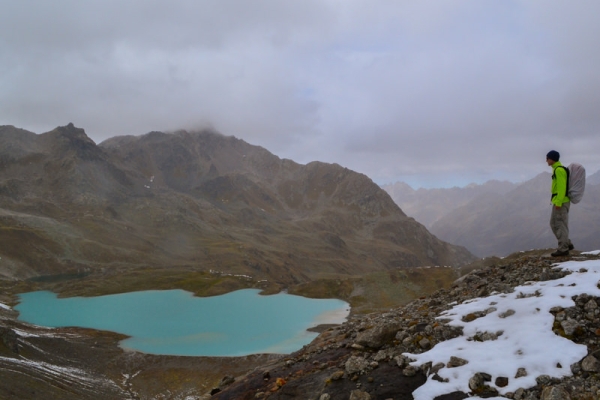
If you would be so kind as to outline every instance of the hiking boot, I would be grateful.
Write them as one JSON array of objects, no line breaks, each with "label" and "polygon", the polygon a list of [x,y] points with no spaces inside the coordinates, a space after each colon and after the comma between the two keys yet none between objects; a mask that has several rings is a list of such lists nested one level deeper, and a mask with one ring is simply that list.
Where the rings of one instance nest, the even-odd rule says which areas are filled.
[{"label": "hiking boot", "polygon": [[570,250],[574,250],[574,245],[573,244],[569,244],[568,249]]},{"label": "hiking boot", "polygon": [[552,253],[551,252],[551,256],[556,257],[564,256],[568,256],[569,255],[569,251],[562,251],[558,250]]}]

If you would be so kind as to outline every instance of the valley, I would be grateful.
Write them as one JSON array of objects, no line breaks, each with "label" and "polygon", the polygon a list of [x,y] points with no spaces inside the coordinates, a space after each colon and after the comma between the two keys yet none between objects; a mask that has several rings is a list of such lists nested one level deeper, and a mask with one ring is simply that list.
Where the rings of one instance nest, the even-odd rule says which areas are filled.
[{"label": "valley", "polygon": [[157,131],[138,137],[116,137],[97,145],[81,129],[69,124],[40,135],[10,126],[0,126],[0,302],[7,307],[0,308],[0,366],[6,374],[0,385],[2,399],[28,398],[43,391],[48,399],[123,398],[174,398],[198,397],[219,385],[225,376],[236,376],[282,357],[268,355],[228,358],[154,356],[121,350],[117,345],[122,336],[107,332],[74,328],[45,329],[20,322],[12,309],[19,293],[47,289],[62,297],[90,296],[156,289],[185,289],[199,296],[212,296],[246,288],[260,289],[265,295],[286,292],[313,298],[336,298],[349,302],[353,315],[376,312],[397,306],[451,284],[461,273],[460,269],[477,259],[464,248],[448,244],[429,233],[423,225],[406,215],[385,192],[365,176],[337,165],[315,162],[304,165],[276,157],[264,149],[212,131],[163,133]]}]

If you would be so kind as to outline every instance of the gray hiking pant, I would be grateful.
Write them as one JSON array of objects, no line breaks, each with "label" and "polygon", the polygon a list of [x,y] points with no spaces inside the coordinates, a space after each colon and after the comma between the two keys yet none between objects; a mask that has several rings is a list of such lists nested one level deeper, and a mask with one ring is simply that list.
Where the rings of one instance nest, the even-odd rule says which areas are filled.
[{"label": "gray hiking pant", "polygon": [[561,204],[563,205],[558,209],[552,204],[552,210],[550,222],[550,226],[554,234],[558,241],[558,251],[569,251],[569,246],[573,244],[569,238],[569,231],[568,222],[569,216],[570,202]]}]

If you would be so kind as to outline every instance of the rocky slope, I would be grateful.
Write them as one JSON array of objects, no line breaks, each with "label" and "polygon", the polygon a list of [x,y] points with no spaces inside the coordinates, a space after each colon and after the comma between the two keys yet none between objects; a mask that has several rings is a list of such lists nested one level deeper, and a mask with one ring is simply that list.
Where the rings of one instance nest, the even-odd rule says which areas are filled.
[{"label": "rocky slope", "polygon": [[[564,277],[569,273],[553,268],[554,261],[568,261],[547,258],[540,250],[503,259],[487,259],[465,268],[474,269],[456,281],[451,287],[384,312],[364,315],[354,314],[348,322],[325,330],[310,344],[290,355],[258,355],[240,358],[172,357],[148,355],[121,350],[117,345],[122,336],[106,332],[69,328],[51,329],[33,326],[16,320],[16,312],[0,301],[0,399],[44,398],[49,399],[173,399],[198,400],[251,399],[363,400],[412,399],[412,392],[443,369],[466,362],[455,357],[448,365],[426,364],[420,367],[409,365],[410,359],[405,353],[422,354],[442,343],[461,336],[462,329],[437,318],[456,304],[465,305],[493,293],[514,293],[516,287],[538,282],[551,282]],[[572,375],[559,379],[543,375],[536,378],[537,384],[508,393],[505,397],[517,400],[593,400],[600,396],[600,296],[581,293],[573,297],[574,307],[553,307],[554,325],[546,327],[562,337],[585,346],[587,354],[569,367]],[[485,370],[472,379],[472,393],[451,391],[435,400],[463,399],[475,393],[483,397],[497,394],[486,382]],[[494,339],[488,331],[473,337],[473,343]],[[598,255],[573,256],[576,261],[599,260]],[[2,282],[2,294],[11,291],[10,283]],[[483,317],[476,312],[467,321]],[[494,377],[494,384],[506,384]],[[507,382],[516,377],[506,376]],[[524,370],[521,374],[536,372]],[[558,348],[549,351],[560,352]]]},{"label": "rocky slope", "polygon": [[[409,365],[410,359],[402,353],[422,353],[442,342],[462,335],[462,330],[436,318],[455,304],[466,304],[474,298],[488,295],[493,292],[510,293],[518,286],[537,281],[549,281],[561,278],[568,273],[551,268],[554,261],[533,252],[528,254],[517,254],[508,259],[493,261],[491,266],[475,270],[457,281],[450,289],[437,291],[434,295],[416,300],[404,307],[392,309],[388,312],[354,317],[349,322],[324,332],[307,347],[238,378],[224,378],[221,385],[202,398],[220,400],[263,399],[366,400],[385,399],[404,400],[413,399],[411,393],[444,366],[427,364],[421,367]],[[570,308],[555,308],[551,310],[555,317],[554,332],[575,342],[587,346],[587,356],[571,366],[572,376],[557,379],[542,375],[537,378],[537,385],[512,392],[503,397],[520,400],[542,399],[587,400],[598,399],[600,395],[600,339],[600,324],[600,297],[583,294],[574,297],[575,306]],[[476,394],[482,397],[498,396],[497,392],[486,383],[486,375],[483,371],[470,381],[472,392],[451,391],[445,395],[437,396],[435,400],[463,399]],[[576,260],[597,259],[598,255],[578,256]],[[460,365],[465,360],[456,359],[452,361]],[[506,383],[495,381],[500,387]],[[523,375],[534,371],[521,371]],[[483,337],[475,340],[490,340]]]},{"label": "rocky slope", "polygon": [[474,260],[473,256],[463,248],[447,244],[429,233],[423,226],[403,213],[386,193],[365,176],[339,166],[316,162],[304,165],[278,158],[262,148],[211,131],[166,133],[154,132],[138,137],[117,137],[97,145],[80,129],[71,124],[39,135],[9,126],[0,126],[0,274],[14,279],[64,273],[138,267],[193,266],[204,271],[215,270],[267,279],[284,287],[317,279],[354,275],[391,268],[430,265],[459,265]]}]

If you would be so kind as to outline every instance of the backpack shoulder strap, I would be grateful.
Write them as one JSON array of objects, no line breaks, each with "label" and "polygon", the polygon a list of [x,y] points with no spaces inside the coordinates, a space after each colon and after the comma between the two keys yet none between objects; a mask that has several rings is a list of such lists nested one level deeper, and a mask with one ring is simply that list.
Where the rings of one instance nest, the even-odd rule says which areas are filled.
[{"label": "backpack shoulder strap", "polygon": [[[557,167],[558,168],[563,168],[565,171],[567,175],[567,180],[568,180],[570,172],[568,168],[562,165]],[[554,170],[552,177],[554,178],[556,177],[556,173]]]},{"label": "backpack shoulder strap", "polygon": [[[565,193],[565,196],[568,196],[569,186],[569,182],[570,172],[568,168],[562,165],[557,167],[558,168],[562,168],[565,170],[567,178]],[[553,180],[556,176],[556,173],[555,170],[552,176]]]}]

